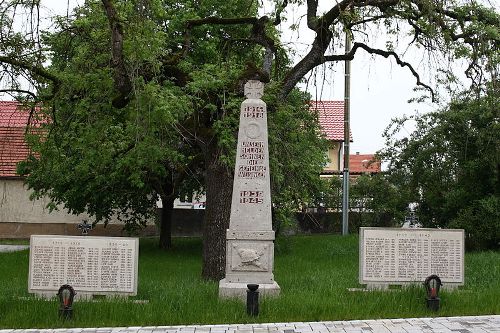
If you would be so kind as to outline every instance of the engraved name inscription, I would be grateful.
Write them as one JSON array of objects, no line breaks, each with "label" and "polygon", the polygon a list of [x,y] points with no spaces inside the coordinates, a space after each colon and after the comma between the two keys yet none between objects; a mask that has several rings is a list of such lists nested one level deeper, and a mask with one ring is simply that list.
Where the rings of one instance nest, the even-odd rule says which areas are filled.
[{"label": "engraved name inscription", "polygon": [[58,290],[61,285],[70,284],[76,291],[95,292],[115,292],[135,294],[137,289],[137,266],[138,254],[137,239],[133,239],[110,237],[92,237],[32,236],[30,247],[30,266],[29,287],[31,292]]},{"label": "engraved name inscription", "polygon": [[431,274],[437,274],[443,282],[463,283],[463,233],[454,231],[425,229],[411,229],[403,230],[399,229],[369,228],[362,228],[361,245],[361,280],[379,282],[402,282],[423,281]]}]

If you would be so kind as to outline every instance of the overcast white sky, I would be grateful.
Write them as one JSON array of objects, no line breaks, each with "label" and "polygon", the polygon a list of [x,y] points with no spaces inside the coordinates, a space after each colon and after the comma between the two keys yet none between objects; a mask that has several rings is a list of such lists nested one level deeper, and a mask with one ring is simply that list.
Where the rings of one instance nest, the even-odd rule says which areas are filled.
[{"label": "overcast white sky", "polygon": [[[373,153],[382,148],[384,144],[382,136],[383,131],[392,118],[404,115],[411,115],[417,112],[422,113],[437,109],[438,106],[430,103],[424,104],[410,104],[406,102],[417,95],[412,91],[415,86],[415,79],[408,70],[397,66],[393,61],[380,57],[372,58],[364,53],[359,53],[351,64],[351,128],[354,141],[350,146],[351,153]],[[325,84],[321,83],[315,85],[311,82],[308,88],[315,98],[323,100],[343,100],[344,92],[344,66],[340,62],[333,70],[328,69],[325,73]],[[67,5],[71,8],[78,4],[82,4],[84,0],[46,0],[41,3],[58,14],[66,14]],[[304,50],[308,47],[301,42],[301,37],[307,37],[306,32],[307,28],[300,28],[300,37],[295,34],[285,34],[284,39],[296,46],[298,50]],[[288,13],[289,23],[300,17],[301,13],[293,11]],[[272,10],[269,3],[264,11]],[[411,62],[411,57],[404,58]],[[322,77],[318,82],[323,82]]]}]

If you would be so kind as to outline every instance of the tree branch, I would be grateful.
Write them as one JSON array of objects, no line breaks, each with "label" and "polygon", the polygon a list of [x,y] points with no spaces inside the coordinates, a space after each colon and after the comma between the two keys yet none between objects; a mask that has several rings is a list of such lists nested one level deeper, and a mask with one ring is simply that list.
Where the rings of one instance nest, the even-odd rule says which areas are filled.
[{"label": "tree branch", "polygon": [[317,10],[318,4],[318,0],[307,0],[307,26],[312,30],[316,30],[318,26]]},{"label": "tree branch", "polygon": [[190,31],[192,27],[208,24],[217,25],[233,25],[250,24],[252,25],[251,38],[244,41],[256,43],[262,46],[266,49],[266,55],[264,61],[264,71],[269,74],[272,62],[272,56],[276,51],[277,49],[273,39],[266,35],[265,25],[270,21],[267,15],[259,18],[251,17],[229,18],[212,17],[202,18],[204,19],[188,20],[186,24],[185,43],[183,49],[183,54],[187,53],[190,43]]},{"label": "tree branch", "polygon": [[258,18],[252,17],[225,18],[216,17],[210,16],[212,17],[205,17],[207,18],[188,20],[186,23],[186,28],[189,29],[193,27],[198,26],[209,24],[220,25],[231,25],[250,24],[254,25],[258,23]]},{"label": "tree branch", "polygon": [[276,16],[274,21],[273,24],[275,26],[279,25],[281,22],[281,15],[284,10],[287,6],[288,4],[288,0],[283,0],[283,3],[280,5],[278,7],[276,11]]},{"label": "tree branch", "polygon": [[9,93],[7,94],[14,93],[25,94],[30,95],[36,102],[37,98],[36,94],[30,91],[21,89],[0,89],[0,93]]},{"label": "tree branch", "polygon": [[123,52],[123,28],[115,8],[111,0],[102,0],[109,23],[111,31],[111,38],[112,46],[111,44],[112,56],[112,65],[114,68],[114,84],[117,94],[113,99],[112,103],[115,108],[124,108],[128,103],[128,96],[132,90],[132,86],[125,64]]},{"label": "tree branch", "polygon": [[388,51],[372,48],[363,43],[355,42],[352,48],[348,53],[340,55],[329,55],[324,57],[324,62],[334,61],[338,61],[353,60],[355,55],[356,51],[360,48],[371,54],[375,54],[388,58],[392,56],[400,67],[407,67],[416,79],[416,85],[421,86],[428,90],[431,94],[432,101],[435,102],[436,98],[434,91],[430,86],[422,82],[419,75],[412,65],[402,60],[399,55],[392,51]]},{"label": "tree branch", "polygon": [[54,84],[59,85],[61,80],[55,75],[48,71],[44,68],[36,65],[28,64],[10,57],[0,56],[0,62],[14,66],[28,71],[33,74],[41,77],[53,82]]}]

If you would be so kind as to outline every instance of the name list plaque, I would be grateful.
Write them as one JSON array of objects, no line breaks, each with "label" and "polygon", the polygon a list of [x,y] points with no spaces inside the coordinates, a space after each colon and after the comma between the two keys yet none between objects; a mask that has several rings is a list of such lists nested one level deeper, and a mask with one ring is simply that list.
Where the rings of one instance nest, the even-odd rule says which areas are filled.
[{"label": "name list plaque", "polygon": [[449,286],[463,285],[464,281],[464,229],[435,229],[419,228],[411,229],[389,228],[372,228],[360,227],[359,276],[359,284],[404,284],[424,281],[427,277],[434,274],[438,275],[443,283]]},{"label": "name list plaque", "polygon": [[65,284],[71,285],[77,293],[88,294],[115,294],[133,296],[137,294],[138,250],[138,238],[106,237],[77,236],[32,235],[30,241],[29,274],[29,293],[46,294],[57,292],[60,287]]}]

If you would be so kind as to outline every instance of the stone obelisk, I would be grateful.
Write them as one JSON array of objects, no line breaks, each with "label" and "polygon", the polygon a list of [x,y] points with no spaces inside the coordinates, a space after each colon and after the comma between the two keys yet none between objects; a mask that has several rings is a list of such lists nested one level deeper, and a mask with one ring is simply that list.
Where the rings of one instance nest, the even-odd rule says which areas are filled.
[{"label": "stone obelisk", "polygon": [[273,270],[274,264],[274,242],[275,234],[272,228],[270,184],[267,117],[267,111],[266,104],[260,99],[263,94],[264,85],[261,81],[251,80],[245,84],[244,93],[247,99],[243,101],[241,107],[233,191],[229,229],[227,230],[226,257],[226,277],[219,282],[219,296],[246,298],[247,284],[258,284],[260,294],[266,296],[279,294],[280,288],[274,280]]}]

